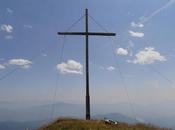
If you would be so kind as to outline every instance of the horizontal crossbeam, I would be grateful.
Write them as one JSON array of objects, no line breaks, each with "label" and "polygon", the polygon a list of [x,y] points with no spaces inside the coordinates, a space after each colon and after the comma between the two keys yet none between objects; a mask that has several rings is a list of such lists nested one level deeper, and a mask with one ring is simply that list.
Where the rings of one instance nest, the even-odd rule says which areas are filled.
[{"label": "horizontal crossbeam", "polygon": [[113,33],[108,33],[94,32],[58,32],[58,35],[87,35],[100,36],[114,36],[117,34]]}]

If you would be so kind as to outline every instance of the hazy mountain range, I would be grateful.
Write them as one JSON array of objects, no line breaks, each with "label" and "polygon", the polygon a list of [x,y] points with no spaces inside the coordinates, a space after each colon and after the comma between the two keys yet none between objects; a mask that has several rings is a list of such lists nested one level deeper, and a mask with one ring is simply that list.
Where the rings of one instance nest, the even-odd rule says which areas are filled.
[{"label": "hazy mountain range", "polygon": [[[24,130],[24,128],[29,128],[33,129],[38,127],[42,125],[47,122],[51,121],[55,118],[63,116],[66,117],[84,118],[84,105],[80,104],[61,103],[41,105],[29,107],[24,105],[23,107],[17,107],[13,106],[18,104],[13,104],[13,105],[9,103],[10,104],[1,105],[0,108],[0,130]],[[127,103],[109,104],[111,105],[104,104],[92,105],[91,109],[93,117],[94,118],[99,119],[103,119],[104,117],[123,122],[132,123],[138,122],[149,123],[163,127],[170,127],[175,129],[175,124],[174,122],[175,118],[175,114],[173,106],[175,106],[175,102],[169,102],[165,103],[155,104],[150,107],[151,106],[145,106],[134,104],[134,108],[132,111],[130,107]],[[53,118],[52,117],[52,113],[54,117]]]}]

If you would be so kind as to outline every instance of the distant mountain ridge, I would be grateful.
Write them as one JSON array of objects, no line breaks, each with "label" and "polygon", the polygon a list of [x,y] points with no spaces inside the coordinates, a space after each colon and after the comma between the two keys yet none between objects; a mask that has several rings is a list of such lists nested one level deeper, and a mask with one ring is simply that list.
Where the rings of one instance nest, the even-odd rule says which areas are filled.
[{"label": "distant mountain ridge", "polygon": [[[41,105],[29,107],[24,107],[20,109],[16,109],[17,107],[15,109],[11,108],[11,104],[9,108],[3,107],[0,106],[0,120],[1,124],[5,123],[4,121],[16,122],[17,124],[21,122],[23,122],[42,121],[43,120],[50,121],[51,117],[52,106],[53,108],[54,106],[54,118],[63,117],[70,117],[84,119],[84,117],[85,109],[84,104],[73,104],[61,102],[57,102],[59,103]],[[130,111],[127,112],[128,106],[126,103],[122,103],[118,104],[113,104],[109,105],[101,104],[95,104],[97,105],[92,104],[91,109],[92,117],[100,119],[102,119],[105,117],[124,122],[131,123],[135,122],[135,120],[132,115],[129,115]],[[149,109],[146,107],[139,105],[136,104],[135,107],[136,107],[135,112],[136,110],[137,120],[139,122],[143,120],[143,122],[148,123],[154,124],[163,127],[168,127],[175,128],[174,119],[175,121],[175,115],[167,116],[166,118],[166,113],[161,113],[165,115],[157,117],[159,116],[156,116],[165,109],[168,109],[169,106],[167,106],[161,107],[161,104],[157,104],[159,105],[153,107],[154,111],[150,111],[150,107]],[[162,109],[160,111],[160,108],[164,108]],[[173,103],[169,103],[167,104],[171,104]]]},{"label": "distant mountain ridge", "polygon": [[18,122],[10,121],[6,121],[4,122],[0,122],[0,130],[24,130],[28,128],[29,130],[33,129],[32,130],[40,127],[41,125],[46,123],[46,121],[38,121],[24,122]]}]

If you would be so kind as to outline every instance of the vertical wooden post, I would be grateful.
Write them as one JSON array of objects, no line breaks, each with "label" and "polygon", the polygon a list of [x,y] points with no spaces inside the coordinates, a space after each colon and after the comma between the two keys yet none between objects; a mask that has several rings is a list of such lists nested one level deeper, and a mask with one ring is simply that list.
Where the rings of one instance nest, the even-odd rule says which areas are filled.
[{"label": "vertical wooden post", "polygon": [[85,34],[86,40],[86,120],[90,120],[90,102],[89,87],[89,44],[88,29],[88,9],[86,9],[85,12],[86,19],[85,21],[86,31],[85,29],[86,32],[86,36]]}]

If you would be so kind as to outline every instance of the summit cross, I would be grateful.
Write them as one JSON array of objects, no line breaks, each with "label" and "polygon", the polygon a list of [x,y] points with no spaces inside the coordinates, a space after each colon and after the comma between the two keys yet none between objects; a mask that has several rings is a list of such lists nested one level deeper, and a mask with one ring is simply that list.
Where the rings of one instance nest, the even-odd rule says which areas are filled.
[{"label": "summit cross", "polygon": [[88,9],[85,9],[85,32],[58,32],[58,35],[83,35],[85,36],[86,44],[86,49],[85,53],[86,61],[86,120],[90,120],[91,119],[90,110],[90,101],[89,86],[89,36],[113,36],[117,35],[114,33],[110,33],[106,32],[108,33],[100,32],[89,32],[88,27]]}]

